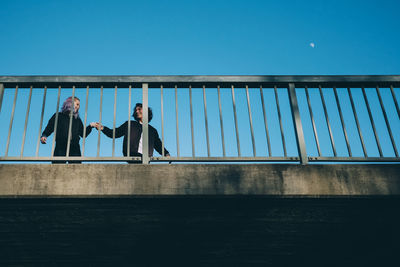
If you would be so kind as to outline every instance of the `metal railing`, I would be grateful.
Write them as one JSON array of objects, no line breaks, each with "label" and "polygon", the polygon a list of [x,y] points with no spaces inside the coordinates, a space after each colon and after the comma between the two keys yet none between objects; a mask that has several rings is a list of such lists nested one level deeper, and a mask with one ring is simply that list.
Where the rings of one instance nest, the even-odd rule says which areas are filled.
[{"label": "metal railing", "polygon": [[[4,76],[0,78],[0,117],[3,128],[9,118],[7,134],[0,137],[0,161],[113,161],[134,161],[146,164],[150,162],[291,162],[305,164],[313,162],[399,162],[400,128],[400,112],[396,94],[400,85],[400,76]],[[78,88],[85,97],[83,125],[88,124],[89,93],[93,93],[99,100],[96,121],[102,123],[104,107],[113,106],[112,117],[113,132],[111,156],[100,156],[100,149],[102,142],[100,130],[97,135],[97,146],[93,144],[89,147],[95,155],[87,156],[88,146],[84,131],[82,143],[82,157],[69,156],[72,124],[72,110],[69,123],[67,153],[65,157],[54,156],[55,136],[53,137],[50,156],[39,155],[40,140],[47,103],[50,91],[58,96],[49,99],[56,103],[54,133],[56,133],[61,95],[76,96]],[[115,154],[117,120],[132,120],[132,91],[139,93],[143,106],[143,157],[120,156]],[[152,107],[157,106],[157,123],[161,131],[162,152],[160,156],[149,157],[149,125],[148,108],[151,101]],[[10,155],[10,143],[13,137],[18,95],[28,94],[24,115],[17,118],[24,122],[19,152],[13,145],[15,155]],[[24,154],[28,125],[32,120],[32,110],[40,111],[40,122],[31,155]],[[172,133],[174,128],[176,140],[168,139],[168,147],[176,146],[169,156],[164,155],[166,133]],[[121,90],[124,95],[123,100],[126,110],[116,112],[121,105],[117,96]],[[104,90],[114,90],[113,98],[104,96]],[[179,122],[183,115],[187,127],[181,128]],[[166,111],[173,113],[175,118],[166,119]],[[130,137],[127,141],[127,155],[130,155]],[[128,123],[128,137],[132,131]],[[32,93],[37,99],[32,104]],[[5,102],[9,106],[5,112]],[[38,96],[44,93],[39,102]],[[153,101],[159,98],[159,104]],[[188,130],[190,120],[190,135]]]}]

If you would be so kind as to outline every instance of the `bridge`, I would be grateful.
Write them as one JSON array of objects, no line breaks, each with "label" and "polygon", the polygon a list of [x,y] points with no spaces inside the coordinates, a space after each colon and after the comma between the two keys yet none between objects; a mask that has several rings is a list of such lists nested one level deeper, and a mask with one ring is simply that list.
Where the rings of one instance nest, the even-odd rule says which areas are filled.
[{"label": "bridge", "polygon": [[[400,115],[398,103],[400,76],[70,76],[27,76],[23,77],[0,77],[0,119],[3,126],[0,143],[0,261],[2,265],[69,265],[78,263],[92,265],[114,264],[159,265],[302,265],[388,265],[397,259],[400,217],[398,213],[400,189],[399,173]],[[81,98],[81,118],[85,126],[93,118],[112,127],[114,137],[106,140],[99,132],[81,139],[81,157],[54,155],[55,138],[49,137],[47,146],[38,143],[46,120],[54,113],[58,114],[63,97],[73,95]],[[132,98],[143,103],[143,152],[141,156],[121,155],[122,143],[115,136],[116,126],[132,117]],[[152,124],[160,133],[162,147],[166,146],[172,155],[149,156],[149,120],[147,109],[150,105],[155,115]],[[78,159],[84,164],[48,164]]]}]

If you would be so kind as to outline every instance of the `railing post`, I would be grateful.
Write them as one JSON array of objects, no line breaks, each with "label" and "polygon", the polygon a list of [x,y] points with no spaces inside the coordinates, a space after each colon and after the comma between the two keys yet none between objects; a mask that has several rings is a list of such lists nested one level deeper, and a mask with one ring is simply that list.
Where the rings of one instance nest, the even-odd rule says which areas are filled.
[{"label": "railing post", "polygon": [[0,82],[0,111],[1,113],[2,101],[3,103],[4,88],[4,84],[1,84]]},{"label": "railing post", "polygon": [[142,88],[143,98],[142,96],[143,101],[142,108],[142,117],[143,115],[142,122],[142,164],[149,164],[149,158],[148,143],[149,145],[148,138],[148,83],[144,83],[142,84]]},{"label": "railing post", "polygon": [[295,130],[297,145],[300,158],[300,163],[305,166],[308,162],[308,157],[307,157],[305,141],[304,136],[301,119],[300,116],[295,88],[295,84],[293,83],[289,83],[289,95],[290,99],[292,116],[293,122],[295,126],[294,128]]}]

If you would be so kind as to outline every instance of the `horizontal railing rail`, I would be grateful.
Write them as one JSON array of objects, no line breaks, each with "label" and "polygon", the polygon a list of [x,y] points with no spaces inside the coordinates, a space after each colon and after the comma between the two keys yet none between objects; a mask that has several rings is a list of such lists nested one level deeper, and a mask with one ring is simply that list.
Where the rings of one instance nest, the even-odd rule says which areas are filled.
[{"label": "horizontal railing rail", "polygon": [[[55,162],[106,161],[126,161],[135,163],[164,162],[289,162],[306,164],[312,162],[399,162],[400,128],[400,113],[397,99],[400,83],[400,75],[369,76],[0,76],[0,121],[3,126],[0,143],[0,161],[51,161]],[[72,156],[69,151],[72,135],[72,110],[69,114],[67,149],[65,156],[54,156],[56,136],[51,139],[51,151],[46,150],[39,142],[46,120],[54,113],[57,119],[64,97],[81,97],[82,114],[81,119],[84,126],[88,124],[90,118],[101,123],[106,122],[113,132],[111,145],[98,131],[96,139],[86,136],[84,127],[81,148],[82,156]],[[132,98],[143,103],[142,142],[142,156],[131,156],[131,138],[127,138],[125,156],[117,152],[117,123],[132,120],[133,107]],[[156,127],[160,133],[160,156],[149,156],[149,131],[149,115],[146,110],[150,105],[153,109]],[[111,146],[107,153],[101,155],[100,147]],[[128,125],[126,136],[131,136],[130,122]],[[170,151],[170,155],[164,155],[166,145]],[[58,127],[56,118],[54,134]]]},{"label": "horizontal railing rail", "polygon": [[293,83],[300,87],[308,86],[337,87],[387,87],[391,86],[400,87],[400,75],[323,75],[319,76],[301,75],[280,75],[276,76],[256,75],[223,76],[211,75],[180,75],[175,76],[0,76],[0,82],[6,87],[27,87],[31,86],[36,87],[60,87],[72,88],[72,86],[80,87],[84,87],[88,86],[93,87],[115,87],[113,86],[126,87],[130,86],[137,87],[141,87],[143,83],[147,83],[150,88],[158,88],[163,85],[166,88],[172,88],[176,86],[180,88],[196,87],[200,87],[204,86],[209,87],[220,85],[222,87],[229,87],[234,84],[237,87],[243,87],[247,85],[250,87],[271,87],[275,86],[280,87],[287,87],[289,83]]}]

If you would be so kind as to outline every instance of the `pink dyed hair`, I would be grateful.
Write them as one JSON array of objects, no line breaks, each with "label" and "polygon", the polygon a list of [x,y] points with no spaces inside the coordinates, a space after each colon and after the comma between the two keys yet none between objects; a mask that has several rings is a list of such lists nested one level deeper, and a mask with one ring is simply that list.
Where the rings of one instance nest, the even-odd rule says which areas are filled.
[{"label": "pink dyed hair", "polygon": [[[65,100],[61,109],[60,112],[64,113],[68,113],[70,112],[73,105],[72,99],[72,95],[71,97],[69,97]],[[79,111],[75,111],[74,109],[73,114],[74,118],[78,118],[79,116]],[[77,97],[74,97],[74,100],[81,100]]]}]

